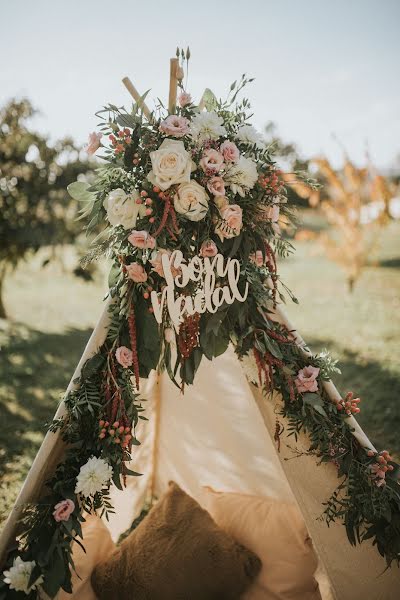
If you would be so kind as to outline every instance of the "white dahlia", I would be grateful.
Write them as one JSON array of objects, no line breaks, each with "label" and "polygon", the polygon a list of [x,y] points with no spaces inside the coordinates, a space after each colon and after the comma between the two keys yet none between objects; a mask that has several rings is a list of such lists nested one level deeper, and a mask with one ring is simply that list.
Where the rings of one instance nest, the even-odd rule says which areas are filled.
[{"label": "white dahlia", "polygon": [[249,381],[255,384],[259,384],[259,375],[257,365],[255,359],[253,355],[248,353],[242,356],[240,360],[242,365],[242,367],[246,376]]},{"label": "white dahlia", "polygon": [[239,141],[245,144],[251,145],[255,145],[258,147],[263,147],[264,143],[263,136],[251,125],[247,125],[245,124],[240,127],[237,132],[236,137]]},{"label": "white dahlia", "polygon": [[238,193],[241,197],[245,196],[246,192],[253,188],[258,178],[258,174],[256,164],[252,159],[241,156],[237,162],[230,165],[224,177],[225,182],[230,186],[234,194]]},{"label": "white dahlia", "polygon": [[19,556],[14,559],[12,567],[8,570],[4,571],[4,582],[8,585],[11,590],[19,591],[28,594],[43,582],[43,577],[39,576],[33,584],[29,586],[30,578],[33,570],[36,565],[35,561],[23,561]]},{"label": "white dahlia", "polygon": [[103,459],[95,457],[91,457],[80,469],[76,482],[75,493],[81,493],[83,496],[88,497],[92,496],[96,493],[101,491],[110,481],[113,473],[112,467]]},{"label": "white dahlia", "polygon": [[223,118],[219,116],[216,112],[200,112],[193,117],[190,127],[190,136],[199,143],[209,139],[216,139],[222,136],[226,135],[226,130],[223,124]]}]

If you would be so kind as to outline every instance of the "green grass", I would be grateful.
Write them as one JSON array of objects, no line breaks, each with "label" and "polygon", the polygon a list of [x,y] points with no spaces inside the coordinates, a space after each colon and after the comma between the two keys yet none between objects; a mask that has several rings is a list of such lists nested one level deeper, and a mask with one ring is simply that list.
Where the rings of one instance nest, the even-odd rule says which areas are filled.
[{"label": "green grass", "polygon": [[[24,263],[8,281],[6,288],[6,304],[11,320],[0,327],[0,521],[6,517],[40,445],[43,436],[95,323],[102,309],[102,297],[105,290],[104,274],[100,273],[93,283],[85,283],[68,274],[57,265],[40,268],[40,257]],[[315,253],[315,243],[296,243],[297,254],[280,265],[283,279],[296,294],[301,305],[287,304],[287,312],[298,329],[313,349],[328,348],[340,361],[342,375],[335,378],[339,389],[344,392],[352,390],[362,398],[360,421],[375,444],[400,454],[400,363],[399,358],[400,318],[400,224],[393,224],[386,230],[381,256],[384,266],[367,268],[353,293],[349,296],[341,269]]]}]

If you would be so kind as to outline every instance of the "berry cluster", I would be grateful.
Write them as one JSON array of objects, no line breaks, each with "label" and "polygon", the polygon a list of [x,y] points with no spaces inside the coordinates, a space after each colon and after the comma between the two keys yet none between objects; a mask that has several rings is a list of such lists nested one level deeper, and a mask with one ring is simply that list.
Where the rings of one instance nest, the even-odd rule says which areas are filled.
[{"label": "berry cluster", "polygon": [[128,447],[129,444],[132,438],[131,432],[131,428],[120,425],[120,421],[116,421],[112,424],[102,419],[99,422],[99,430],[100,432],[98,438],[104,440],[107,436],[110,441],[116,444],[120,445],[124,448]]},{"label": "berry cluster", "polygon": [[116,156],[122,156],[124,153],[127,146],[131,144],[132,139],[130,130],[127,127],[118,131],[115,136],[114,134],[109,135],[109,139],[114,149]]},{"label": "berry cluster", "polygon": [[338,411],[343,411],[349,416],[353,414],[357,414],[360,413],[360,409],[357,405],[361,402],[360,398],[353,398],[353,392],[348,392],[344,399],[337,400],[335,404]]},{"label": "berry cluster", "polygon": [[258,181],[259,185],[264,189],[267,190],[274,195],[276,195],[280,193],[282,189],[284,184],[280,178],[281,172],[280,170],[272,170],[260,175]]}]

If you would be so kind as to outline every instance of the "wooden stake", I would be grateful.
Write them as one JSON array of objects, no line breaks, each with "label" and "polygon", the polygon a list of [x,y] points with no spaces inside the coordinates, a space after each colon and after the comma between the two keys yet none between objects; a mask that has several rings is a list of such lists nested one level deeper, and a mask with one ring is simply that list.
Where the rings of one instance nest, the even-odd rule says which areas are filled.
[{"label": "wooden stake", "polygon": [[178,77],[179,63],[179,58],[170,58],[170,74],[169,97],[169,101],[168,108],[170,114],[174,113],[176,108],[177,92]]},{"label": "wooden stake", "polygon": [[137,104],[142,108],[143,112],[148,120],[152,122],[151,112],[145,103],[141,98],[141,96],[131,81],[128,77],[123,77],[122,82]]}]

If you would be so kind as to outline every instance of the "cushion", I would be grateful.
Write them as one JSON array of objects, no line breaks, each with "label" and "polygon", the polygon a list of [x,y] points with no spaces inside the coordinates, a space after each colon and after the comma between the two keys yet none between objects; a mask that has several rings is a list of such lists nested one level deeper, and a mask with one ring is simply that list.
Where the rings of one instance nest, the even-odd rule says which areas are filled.
[{"label": "cushion", "polygon": [[242,544],[258,555],[262,562],[262,570],[253,585],[243,596],[243,600],[320,600],[318,585],[313,577],[317,566],[317,560],[300,511],[294,503],[244,494],[217,492],[209,488],[203,488],[205,493],[203,505],[209,512],[218,525]]},{"label": "cushion", "polygon": [[197,502],[180,489],[177,484],[170,482],[168,490],[139,525],[124,541],[111,557],[97,565],[92,575],[93,588],[100,600],[109,600],[114,597],[120,600],[238,600],[259,572],[261,565],[259,558],[218,527],[207,512],[201,508]]}]

